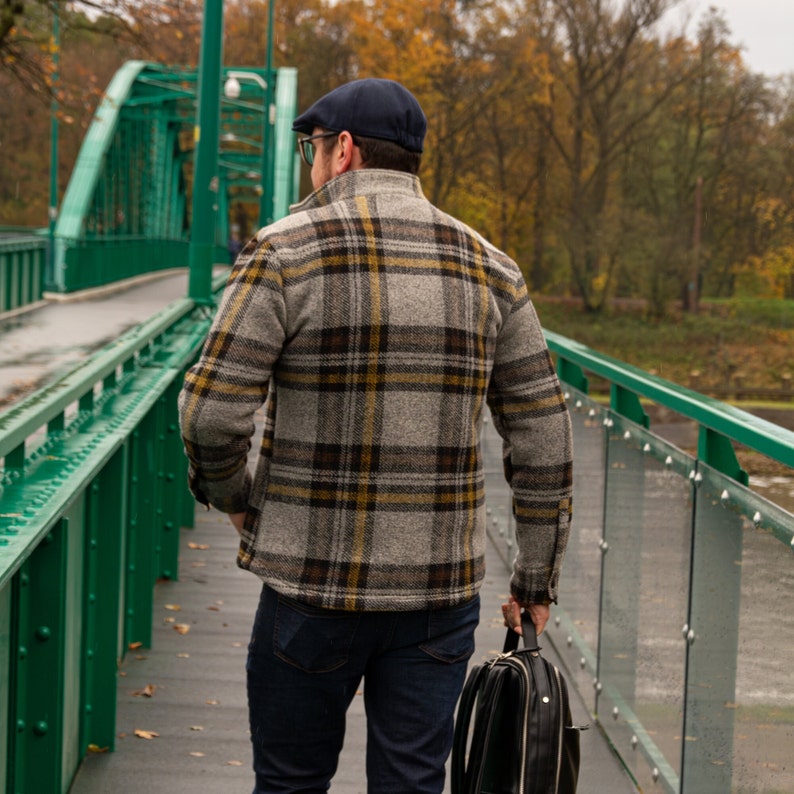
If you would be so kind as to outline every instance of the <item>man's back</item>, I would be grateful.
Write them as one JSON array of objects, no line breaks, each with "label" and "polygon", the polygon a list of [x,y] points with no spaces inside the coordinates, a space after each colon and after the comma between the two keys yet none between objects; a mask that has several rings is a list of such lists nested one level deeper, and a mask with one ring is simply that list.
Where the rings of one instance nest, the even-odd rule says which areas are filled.
[{"label": "man's back", "polygon": [[[519,271],[511,261],[463,225],[437,210],[422,195],[417,178],[391,171],[365,170],[342,175],[289,219],[268,228],[266,241],[242,256],[235,269],[224,308],[242,358],[226,355],[222,365],[231,384],[239,376],[270,384],[263,452],[250,496],[264,533],[244,534],[239,563],[279,590],[319,606],[352,609],[419,609],[450,606],[473,597],[483,576],[484,492],[478,437],[499,333],[509,315],[527,302]],[[230,308],[238,304],[247,310],[239,315]]]}]

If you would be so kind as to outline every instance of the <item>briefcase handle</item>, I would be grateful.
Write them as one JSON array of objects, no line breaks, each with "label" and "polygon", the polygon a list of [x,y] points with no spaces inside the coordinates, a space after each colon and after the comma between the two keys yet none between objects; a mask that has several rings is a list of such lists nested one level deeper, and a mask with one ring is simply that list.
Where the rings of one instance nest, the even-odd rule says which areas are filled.
[{"label": "briefcase handle", "polygon": [[536,629],[528,610],[522,610],[521,616],[522,632],[521,636],[511,628],[507,628],[507,633],[504,645],[503,653],[515,652],[518,648],[520,638],[523,642],[523,650],[540,651],[540,647],[538,643]]}]

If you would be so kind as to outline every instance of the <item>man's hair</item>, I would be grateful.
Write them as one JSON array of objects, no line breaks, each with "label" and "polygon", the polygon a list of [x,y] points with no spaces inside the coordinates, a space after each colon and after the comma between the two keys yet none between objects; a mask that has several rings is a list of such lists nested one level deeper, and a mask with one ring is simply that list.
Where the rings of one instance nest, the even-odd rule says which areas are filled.
[{"label": "man's hair", "polygon": [[[421,152],[412,152],[391,141],[381,139],[352,135],[353,141],[360,149],[363,163],[366,168],[379,168],[404,172],[414,175],[418,174],[421,163],[422,156]],[[332,137],[322,141],[326,154],[336,145],[336,139]]]}]

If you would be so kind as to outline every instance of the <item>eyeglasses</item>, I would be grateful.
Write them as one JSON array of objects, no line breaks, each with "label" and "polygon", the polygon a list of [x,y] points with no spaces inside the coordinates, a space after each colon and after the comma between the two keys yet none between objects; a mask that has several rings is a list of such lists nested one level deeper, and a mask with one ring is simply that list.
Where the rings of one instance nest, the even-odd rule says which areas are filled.
[{"label": "eyeglasses", "polygon": [[327,132],[298,139],[298,144],[301,157],[308,166],[312,166],[315,159],[316,146],[314,142],[319,139],[328,138],[339,135],[339,132]]}]

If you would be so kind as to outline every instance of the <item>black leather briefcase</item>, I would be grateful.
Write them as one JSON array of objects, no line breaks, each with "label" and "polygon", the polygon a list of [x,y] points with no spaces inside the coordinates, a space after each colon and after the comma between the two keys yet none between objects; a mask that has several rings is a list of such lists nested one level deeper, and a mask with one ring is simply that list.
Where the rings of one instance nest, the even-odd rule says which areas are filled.
[{"label": "black leather briefcase", "polygon": [[472,669],[463,690],[456,720],[451,767],[451,794],[576,794],[579,766],[579,728],[572,725],[566,681],[557,668],[541,656],[534,625],[525,611],[522,615],[523,648],[518,649],[519,634],[509,629],[503,653]]}]

